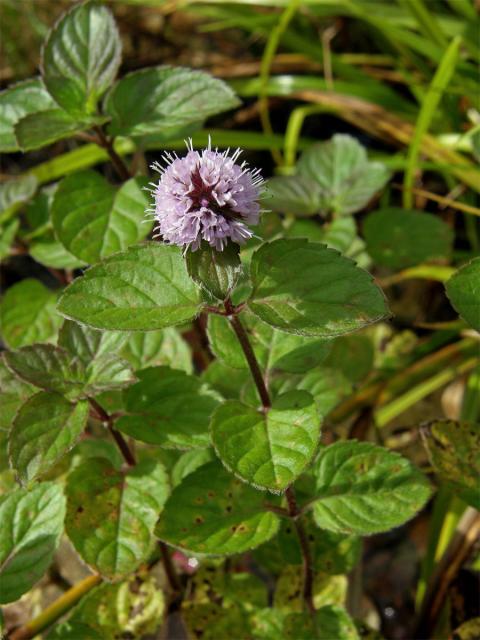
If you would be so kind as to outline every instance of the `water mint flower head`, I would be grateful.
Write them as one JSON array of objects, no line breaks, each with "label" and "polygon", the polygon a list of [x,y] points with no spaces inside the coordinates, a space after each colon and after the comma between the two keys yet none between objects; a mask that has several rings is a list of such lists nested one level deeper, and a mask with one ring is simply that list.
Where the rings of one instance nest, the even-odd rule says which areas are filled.
[{"label": "water mint flower head", "polygon": [[230,240],[241,245],[254,235],[248,226],[258,224],[261,209],[258,201],[263,180],[258,171],[249,169],[246,162],[236,164],[241,152],[239,148],[229,156],[229,148],[221,154],[218,149],[212,150],[210,140],[208,147],[200,152],[193,149],[190,139],[187,143],[188,152],[185,157],[180,158],[167,152],[163,157],[166,167],[154,162],[152,168],[161,174],[159,183],[152,183],[152,192],[155,200],[153,208],[149,210],[158,224],[156,228],[156,237],[162,237],[164,241],[194,251],[198,249],[203,241],[221,252]]}]

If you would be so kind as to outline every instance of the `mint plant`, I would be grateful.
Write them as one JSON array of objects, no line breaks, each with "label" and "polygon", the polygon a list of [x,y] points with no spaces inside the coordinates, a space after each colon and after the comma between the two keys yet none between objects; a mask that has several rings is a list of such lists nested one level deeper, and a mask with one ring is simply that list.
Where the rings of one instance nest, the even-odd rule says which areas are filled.
[{"label": "mint plant", "polygon": [[[35,588],[65,545],[71,545],[87,576],[61,594],[57,603],[19,629],[7,629],[11,640],[29,639],[40,633],[48,640],[145,637],[178,612],[189,636],[195,638],[357,640],[367,635],[358,611],[347,605],[349,582],[361,558],[362,537],[389,531],[408,522],[426,507],[434,487],[430,477],[407,457],[365,435],[358,420],[350,430],[342,426],[360,383],[367,377],[378,393],[391,393],[385,377],[412,362],[403,341],[378,350],[391,313],[384,291],[364,266],[399,270],[451,254],[453,239],[449,225],[430,213],[383,206],[367,213],[360,236],[354,216],[378,198],[391,176],[384,163],[369,160],[365,149],[349,135],[338,135],[303,152],[292,175],[271,177],[265,184],[259,170],[239,161],[241,151],[217,150],[214,140],[201,150],[189,138],[209,118],[241,104],[229,85],[201,71],[165,66],[136,70],[117,80],[122,46],[112,13],[105,5],[88,2],[73,6],[49,32],[42,50],[41,76],[15,85],[0,94],[0,146],[3,152],[31,151],[68,137],[96,144],[110,164],[105,176],[97,168],[66,169],[58,181],[27,176],[0,186],[3,257],[19,247],[58,279],[56,289],[30,277],[7,288],[0,305],[1,333],[5,349],[0,360],[0,523],[0,605],[10,605]],[[466,420],[437,421],[420,429],[434,473],[468,505],[477,506],[478,434],[470,428]],[[449,275],[445,292],[467,331],[480,331],[479,261],[478,257]],[[149,176],[136,172],[124,153],[161,147],[184,135],[189,147],[178,156],[167,152]],[[464,372],[475,367],[474,345],[468,334],[462,346]],[[393,377],[395,388],[404,393],[403,381]]]}]

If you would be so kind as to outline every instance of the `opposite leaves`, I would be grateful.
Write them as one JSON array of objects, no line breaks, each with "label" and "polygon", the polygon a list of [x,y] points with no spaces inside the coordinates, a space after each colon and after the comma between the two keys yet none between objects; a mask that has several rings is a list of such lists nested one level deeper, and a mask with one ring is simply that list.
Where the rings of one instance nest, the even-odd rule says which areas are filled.
[{"label": "opposite leaves", "polygon": [[324,245],[301,239],[281,240],[265,244],[254,254],[251,264],[252,293],[248,303],[250,308],[260,319],[284,331],[327,338],[354,331],[386,317],[388,310],[382,291],[374,284],[370,275],[356,266],[354,262]]},{"label": "opposite leaves", "polygon": [[344,441],[338,442],[323,449],[314,465],[315,487],[315,501],[313,505],[313,513],[316,524],[320,527],[332,531],[365,535],[386,531],[402,524],[414,516],[424,505],[431,493],[430,485],[424,475],[405,458],[386,449],[364,442]]},{"label": "opposite leaves", "polygon": [[87,270],[82,277],[75,280],[64,292],[58,304],[59,311],[65,316],[99,329],[148,331],[186,322],[194,317],[200,311],[200,302],[198,289],[188,275],[183,257],[178,247],[149,242],[139,246],[130,247],[127,251],[110,256],[102,263]]}]

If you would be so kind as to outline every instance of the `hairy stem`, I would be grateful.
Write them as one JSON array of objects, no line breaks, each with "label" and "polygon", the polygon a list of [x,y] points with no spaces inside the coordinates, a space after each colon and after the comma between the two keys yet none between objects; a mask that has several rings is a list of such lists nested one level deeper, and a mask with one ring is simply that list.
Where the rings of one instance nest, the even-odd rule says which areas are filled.
[{"label": "hairy stem", "polygon": [[103,130],[100,126],[94,126],[94,130],[97,136],[96,141],[98,145],[106,150],[115,169],[121,179],[125,181],[132,177],[130,172],[121,156],[117,154],[114,148],[112,139],[106,136]]},{"label": "hairy stem", "polygon": [[286,489],[285,496],[286,496],[290,515],[293,520],[296,531],[300,544],[303,561],[303,576],[304,580],[303,591],[303,598],[311,614],[315,614],[315,609],[313,599],[313,581],[314,577],[313,564],[313,560],[307,534],[302,522],[298,517],[300,513],[296,500],[295,492],[292,486]]},{"label": "hairy stem", "polygon": [[96,417],[106,425],[110,433],[114,439],[126,463],[130,466],[134,466],[136,462],[135,458],[127,443],[120,432],[114,428],[114,420],[100,405],[95,399],[89,397],[89,402],[94,411]]},{"label": "hairy stem", "polygon": [[34,637],[52,625],[57,620],[76,605],[82,597],[102,581],[101,576],[97,574],[88,576],[77,584],[73,586],[47,608],[38,616],[22,627],[11,633],[9,637],[10,640],[28,640]]},{"label": "hairy stem", "polygon": [[[294,489],[290,486],[285,493],[288,505],[288,513],[282,512],[293,519],[294,524],[299,541],[303,560],[304,583],[303,596],[307,607],[312,615],[315,611],[313,600],[313,561],[307,535],[303,525],[299,518],[300,510],[297,504]],[[261,370],[246,331],[238,316],[238,311],[229,298],[224,302],[228,317],[243,351],[262,402],[264,410],[268,410],[271,406],[271,399]]]},{"label": "hairy stem", "polygon": [[235,313],[235,309],[230,299],[227,299],[224,304],[228,314],[228,318],[240,344],[248,364],[258,391],[264,409],[271,408],[271,399],[260,368],[248,336],[242,323],[239,318]]}]

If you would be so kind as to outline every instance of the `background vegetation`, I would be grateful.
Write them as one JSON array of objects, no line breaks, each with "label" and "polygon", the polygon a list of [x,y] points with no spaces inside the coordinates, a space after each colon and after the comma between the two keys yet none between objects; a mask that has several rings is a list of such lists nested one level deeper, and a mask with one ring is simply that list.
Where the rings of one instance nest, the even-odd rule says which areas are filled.
[{"label": "background vegetation", "polygon": [[[376,443],[407,456],[427,474],[437,490],[428,505],[407,525],[357,541],[317,533],[319,577],[315,586],[316,606],[340,604],[362,623],[358,632],[364,638],[480,638],[476,537],[480,528],[478,501],[480,390],[479,339],[480,160],[479,7],[470,0],[267,0],[263,2],[121,0],[107,3],[115,15],[124,47],[120,76],[143,67],[164,64],[204,70],[225,81],[240,99],[239,105],[190,127],[195,147],[205,146],[209,135],[220,148],[241,146],[250,165],[260,167],[269,184],[260,236],[265,240],[282,237],[326,242],[372,272],[388,298],[392,319],[336,340],[332,351],[305,383],[324,416],[321,441],[326,444],[347,438]],[[224,562],[200,563],[176,551],[173,557],[183,581],[191,575],[181,622],[174,590],[156,557],[130,581],[108,591],[91,591],[97,584],[64,539],[46,576],[20,600],[3,608],[6,630],[22,629],[33,619],[37,622],[30,634],[46,627],[39,613],[45,609],[50,623],[63,611],[48,608],[81,584],[71,603],[84,593],[95,594],[76,611],[78,625],[96,618],[100,637],[182,637],[215,638],[279,638],[276,620],[254,613],[273,601],[278,610],[291,613],[301,609],[301,561],[287,526],[277,540]],[[54,310],[55,296],[89,262],[68,255],[52,229],[51,184],[92,167],[110,181],[117,182],[118,158],[123,158],[130,171],[144,176],[163,150],[184,150],[183,133],[145,135],[139,145],[129,137],[116,137],[115,147],[83,130],[45,146],[32,144],[27,155],[12,147],[3,157],[0,190],[0,246],[3,298],[0,309],[3,345],[12,349],[40,341],[54,341],[61,321]],[[132,340],[122,353],[136,369],[149,365],[166,365],[195,374],[228,399],[251,393],[242,368],[235,368],[234,346],[222,354],[214,325],[201,318],[194,326],[166,330],[148,345]],[[41,44],[57,18],[72,4],[63,0],[2,0],[0,81],[4,87],[38,74]],[[470,260],[474,270],[468,285],[473,293],[466,310],[444,286]],[[175,485],[192,461],[182,451],[154,448]],[[91,453],[86,438],[48,476],[60,478]],[[5,495],[15,487],[15,478],[7,463],[5,428],[2,439],[0,492]],[[324,192],[308,181],[307,159],[325,178]],[[351,171],[349,155],[362,157],[360,174]],[[312,144],[331,140],[312,155]],[[229,583],[224,575],[241,577]]]}]

